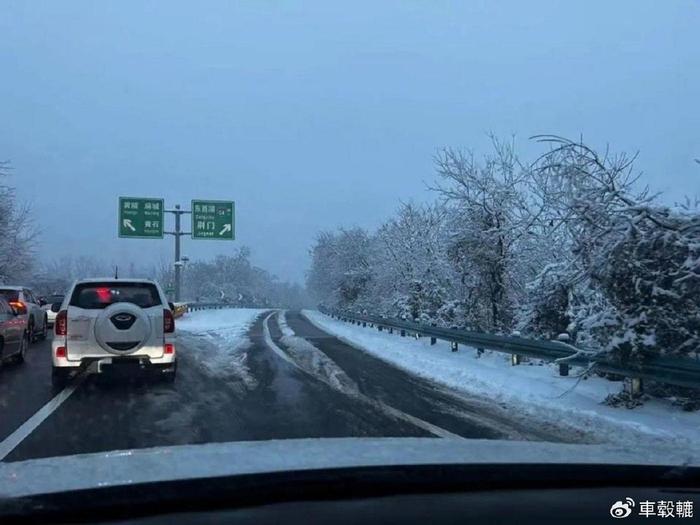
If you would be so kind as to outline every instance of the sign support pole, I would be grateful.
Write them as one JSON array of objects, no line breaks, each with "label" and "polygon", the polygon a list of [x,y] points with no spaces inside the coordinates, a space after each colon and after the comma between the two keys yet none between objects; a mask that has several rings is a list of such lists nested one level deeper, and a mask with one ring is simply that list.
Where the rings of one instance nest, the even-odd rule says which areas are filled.
[{"label": "sign support pole", "polygon": [[175,281],[174,302],[179,302],[181,298],[181,280],[182,272],[181,249],[180,239],[184,235],[191,235],[191,232],[181,232],[181,215],[191,213],[191,211],[181,210],[181,206],[179,204],[170,210],[165,210],[165,212],[175,214],[175,232],[164,232],[169,235],[174,235],[175,239],[175,258],[174,265]]},{"label": "sign support pole", "polygon": [[[181,255],[181,236],[186,235],[191,236],[193,240],[201,239],[214,240],[235,240],[235,202],[216,200],[192,200],[192,210],[182,210],[178,203],[173,209],[165,209],[163,198],[119,197],[118,222],[118,237],[123,238],[162,239],[165,234],[175,236],[174,290],[168,290],[168,295],[173,295],[174,302],[180,302],[182,293],[182,275],[184,262]],[[165,213],[175,214],[175,230],[170,232],[163,231]],[[182,232],[182,217],[185,213],[192,215],[191,232]]]}]

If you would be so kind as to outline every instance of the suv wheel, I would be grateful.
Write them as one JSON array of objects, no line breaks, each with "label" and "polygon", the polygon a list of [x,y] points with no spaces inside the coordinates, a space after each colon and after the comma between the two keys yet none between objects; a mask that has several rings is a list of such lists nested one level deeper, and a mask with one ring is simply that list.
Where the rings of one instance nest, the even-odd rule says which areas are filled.
[{"label": "suv wheel", "polygon": [[52,370],[52,374],[51,379],[53,388],[59,390],[65,388],[69,381],[71,370],[71,368],[59,367],[54,367]]},{"label": "suv wheel", "polygon": [[14,361],[17,363],[24,363],[27,350],[29,344],[29,338],[26,333],[22,338],[19,350],[14,357]]},{"label": "suv wheel", "polygon": [[43,323],[43,328],[38,337],[39,340],[45,340],[47,337],[48,327],[48,323],[47,316],[44,316]]}]

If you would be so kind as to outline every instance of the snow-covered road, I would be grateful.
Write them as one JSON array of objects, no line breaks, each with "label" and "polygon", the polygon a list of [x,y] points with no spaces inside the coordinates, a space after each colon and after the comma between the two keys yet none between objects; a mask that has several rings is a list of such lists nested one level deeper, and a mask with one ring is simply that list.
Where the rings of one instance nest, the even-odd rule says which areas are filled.
[{"label": "snow-covered road", "polygon": [[[464,348],[455,354],[443,343],[432,347],[427,343],[341,323],[317,313],[234,309],[196,312],[177,322],[179,363],[177,381],[172,385],[159,382],[88,377],[58,406],[49,387],[50,361],[47,341],[33,346],[24,365],[4,369],[0,386],[0,447],[15,442],[5,461],[110,450],[216,442],[298,438],[348,437],[432,437],[551,441],[577,443],[609,442],[624,445],[643,439],[657,445],[697,436],[698,416],[653,402],[636,410],[616,409],[599,404],[608,392],[614,392],[620,386],[597,378],[581,382],[571,391],[575,378],[559,378],[548,365],[509,366],[504,356],[488,353],[477,360],[474,351]],[[25,422],[43,413],[42,419],[27,432]]]}]

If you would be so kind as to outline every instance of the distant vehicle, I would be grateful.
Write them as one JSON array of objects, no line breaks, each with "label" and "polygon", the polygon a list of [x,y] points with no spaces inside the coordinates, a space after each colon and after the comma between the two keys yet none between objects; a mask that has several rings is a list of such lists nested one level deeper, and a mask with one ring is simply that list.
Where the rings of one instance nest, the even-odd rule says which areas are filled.
[{"label": "distant vehicle", "polygon": [[11,359],[17,362],[23,362],[25,357],[26,351],[29,345],[29,339],[27,331],[27,311],[26,307],[17,305],[13,307],[4,297],[0,296],[0,368],[4,362]]},{"label": "distant vehicle", "polygon": [[46,304],[42,305],[42,309],[46,312],[48,325],[49,327],[53,327],[55,320],[57,314],[64,299],[65,299],[65,295],[61,294],[54,294],[44,299]]},{"label": "distant vehicle", "polygon": [[18,286],[0,286],[0,295],[8,301],[12,307],[22,305],[27,308],[28,320],[28,333],[30,342],[34,342],[38,340],[42,340],[46,338],[48,330],[47,314],[42,308],[38,299],[29,288]]},{"label": "distant vehicle", "polygon": [[177,365],[175,347],[175,322],[172,309],[163,291],[155,281],[143,279],[86,279],[74,283],[62,304],[54,323],[54,337],[52,343],[52,381],[55,387],[64,387],[72,372],[96,362],[95,372],[100,373],[110,371],[123,373],[129,376],[151,371],[172,382],[175,378]]}]

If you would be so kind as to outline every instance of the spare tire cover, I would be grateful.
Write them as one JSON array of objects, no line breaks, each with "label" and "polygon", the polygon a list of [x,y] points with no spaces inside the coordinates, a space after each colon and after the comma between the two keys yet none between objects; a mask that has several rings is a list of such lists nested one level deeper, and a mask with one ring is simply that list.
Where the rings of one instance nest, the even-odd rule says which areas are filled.
[{"label": "spare tire cover", "polygon": [[101,312],[97,318],[94,330],[97,343],[105,350],[116,355],[126,355],[136,352],[148,342],[152,329],[150,321],[145,311],[136,304],[126,303],[114,303]]}]

